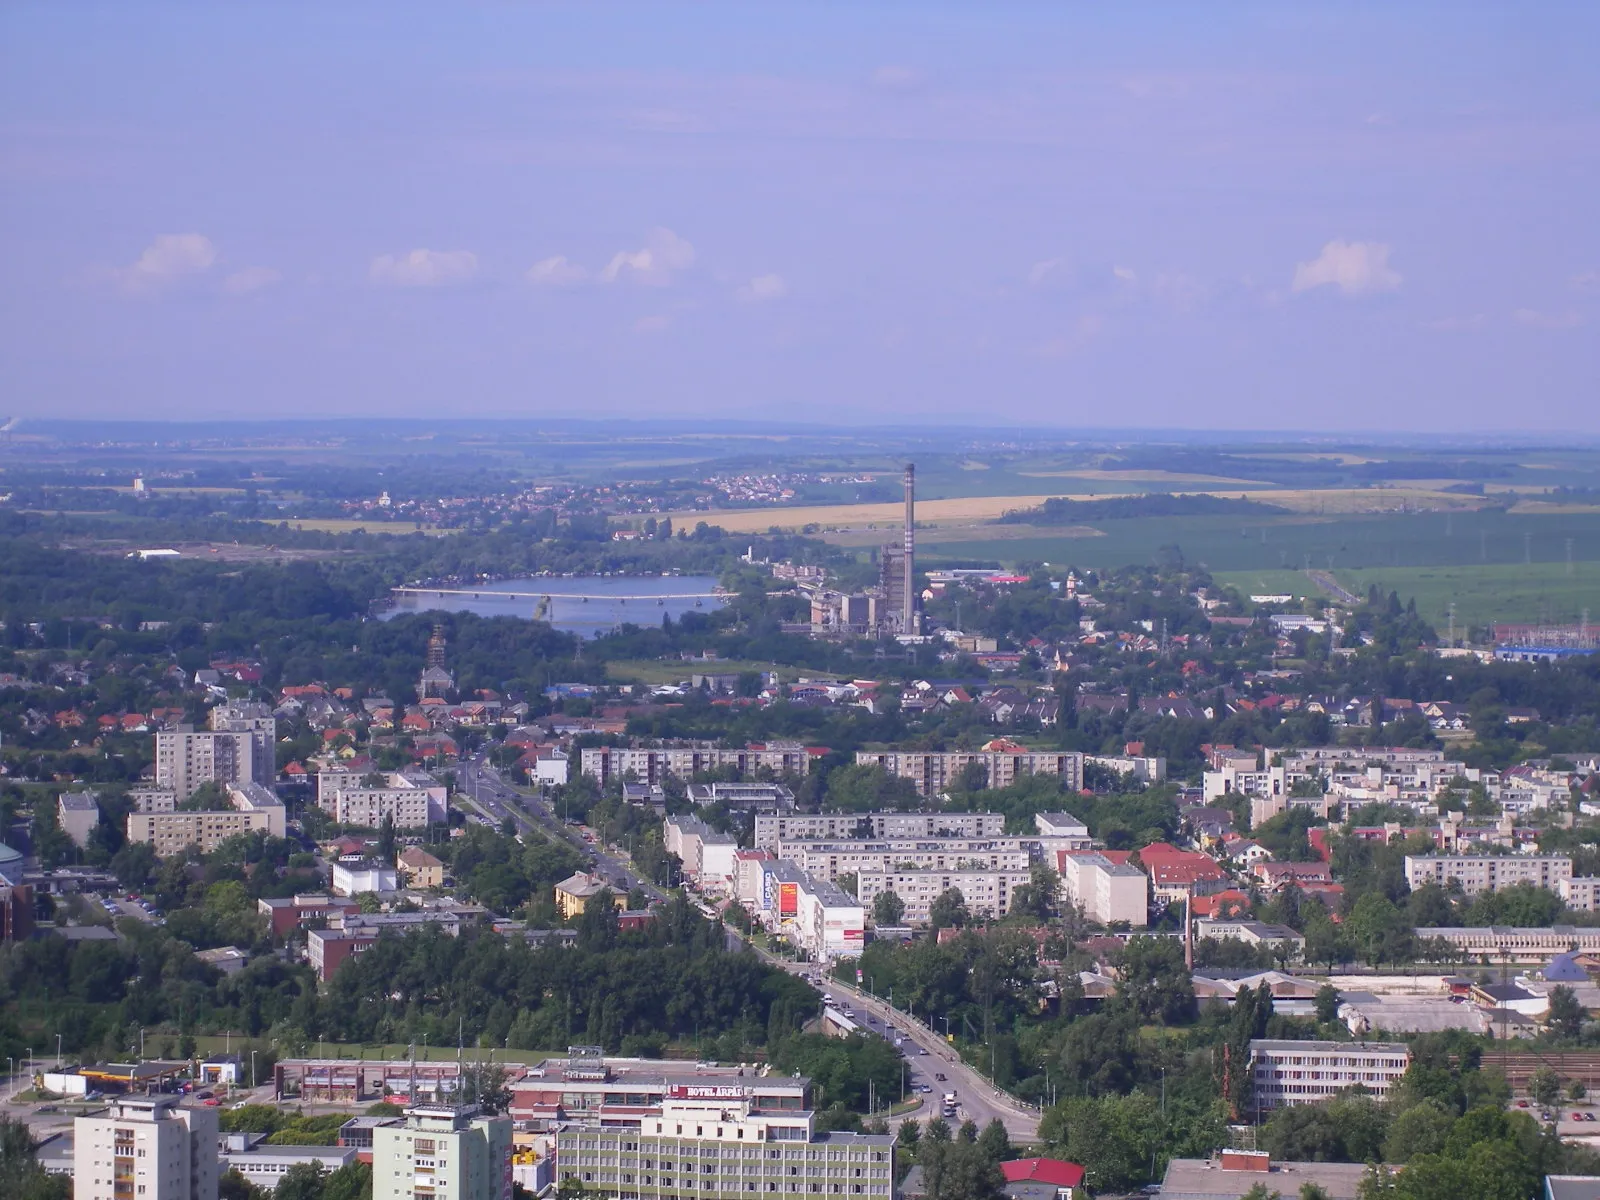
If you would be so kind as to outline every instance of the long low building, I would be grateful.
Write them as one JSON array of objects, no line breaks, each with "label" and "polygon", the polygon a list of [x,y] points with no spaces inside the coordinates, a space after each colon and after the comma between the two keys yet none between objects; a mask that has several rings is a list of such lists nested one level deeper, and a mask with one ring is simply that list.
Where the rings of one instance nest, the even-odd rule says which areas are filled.
[{"label": "long low building", "polygon": [[311,1145],[274,1145],[266,1142],[265,1135],[228,1133],[222,1135],[219,1155],[221,1168],[236,1170],[250,1183],[271,1193],[294,1166],[306,1164],[314,1165],[329,1173],[355,1162],[359,1153],[354,1147]]},{"label": "long low building", "polygon": [[945,892],[954,889],[960,892],[967,911],[977,918],[999,918],[1009,912],[1016,889],[1031,882],[1031,870],[920,870],[864,871],[858,874],[857,893],[863,907],[871,907],[879,894],[890,892],[898,896],[904,906],[903,921],[910,924],[928,924],[933,902]]},{"label": "long low building", "polygon": [[1027,870],[1033,858],[1029,842],[1036,847],[1038,839],[1003,838],[995,839],[954,838],[933,840],[839,841],[780,840],[773,852],[777,858],[794,863],[807,873],[834,881],[841,875],[873,871],[890,871],[909,865],[919,869],[946,870],[954,869]]},{"label": "long low building", "polygon": [[753,847],[770,851],[782,840],[821,840],[860,839],[892,840],[946,838],[981,838],[998,837],[1004,833],[1005,815],[993,812],[890,812],[861,813],[796,813],[758,814],[755,818]]},{"label": "long low building", "polygon": [[1414,930],[1417,939],[1436,939],[1449,944],[1469,960],[1482,958],[1493,964],[1507,960],[1522,963],[1547,962],[1555,956],[1573,950],[1600,954],[1600,928],[1567,926],[1531,927],[1486,926],[1482,927],[1420,927]]},{"label": "long low building", "polygon": [[225,790],[231,809],[211,811],[139,811],[128,813],[125,831],[128,842],[151,844],[158,858],[180,854],[193,844],[204,853],[210,853],[229,838],[239,834],[260,831],[272,837],[284,838],[287,831],[286,809],[282,801],[265,785],[247,780],[227,784]]},{"label": "long low building", "polygon": [[1008,741],[998,739],[975,751],[932,751],[903,749],[861,750],[856,753],[856,764],[880,767],[890,775],[910,780],[922,797],[937,796],[959,781],[969,766],[976,766],[984,772],[985,786],[992,789],[1008,787],[1029,774],[1047,775],[1057,777],[1065,790],[1076,791],[1082,788],[1084,755],[1077,752],[1033,751]]}]

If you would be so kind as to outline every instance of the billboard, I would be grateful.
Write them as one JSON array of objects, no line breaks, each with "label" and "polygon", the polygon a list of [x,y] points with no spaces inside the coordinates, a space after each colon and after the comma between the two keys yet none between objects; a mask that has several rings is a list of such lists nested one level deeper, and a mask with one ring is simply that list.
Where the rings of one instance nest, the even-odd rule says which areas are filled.
[{"label": "billboard", "polygon": [[797,915],[799,888],[798,884],[793,882],[782,882],[779,886],[779,898],[778,913],[780,917],[791,917]]},{"label": "billboard", "polygon": [[673,1085],[668,1088],[668,1097],[676,1099],[742,1100],[745,1095],[745,1088],[737,1085]]}]

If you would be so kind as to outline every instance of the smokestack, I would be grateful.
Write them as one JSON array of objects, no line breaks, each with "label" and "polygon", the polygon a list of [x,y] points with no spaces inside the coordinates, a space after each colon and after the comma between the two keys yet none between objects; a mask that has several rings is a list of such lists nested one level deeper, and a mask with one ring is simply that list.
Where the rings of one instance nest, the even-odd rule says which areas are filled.
[{"label": "smokestack", "polygon": [[904,473],[904,500],[905,506],[903,544],[903,585],[904,607],[902,631],[907,634],[920,633],[917,611],[918,607],[914,584],[915,566],[915,464],[907,463]]}]

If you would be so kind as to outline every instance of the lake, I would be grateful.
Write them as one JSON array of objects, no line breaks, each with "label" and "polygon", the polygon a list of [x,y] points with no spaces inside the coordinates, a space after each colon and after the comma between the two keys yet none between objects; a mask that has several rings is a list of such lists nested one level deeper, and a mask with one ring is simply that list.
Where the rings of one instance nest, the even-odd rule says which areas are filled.
[{"label": "lake", "polygon": [[543,603],[544,617],[554,628],[592,638],[627,623],[645,626],[660,623],[664,614],[677,619],[688,612],[715,609],[726,603],[725,596],[711,595],[718,581],[710,576],[612,576],[590,577],[522,577],[488,584],[397,595],[395,606],[381,615],[385,620],[398,614],[437,610],[469,612],[482,616],[517,616],[533,619]]}]

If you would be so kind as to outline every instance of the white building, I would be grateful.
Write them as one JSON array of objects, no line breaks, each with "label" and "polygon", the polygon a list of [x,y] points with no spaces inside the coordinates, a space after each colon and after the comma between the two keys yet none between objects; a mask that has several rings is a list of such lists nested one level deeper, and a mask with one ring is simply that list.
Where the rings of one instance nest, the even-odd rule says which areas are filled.
[{"label": "white building", "polygon": [[379,895],[389,895],[398,891],[398,873],[394,866],[370,860],[361,860],[350,862],[335,861],[331,868],[331,890],[337,896],[353,896],[364,893],[375,893]]},{"label": "white building", "polygon": [[214,1108],[178,1106],[175,1096],[119,1096],[111,1100],[103,1115],[80,1117],[75,1121],[74,1194],[77,1200],[218,1200],[218,1117]]},{"label": "white building", "polygon": [[947,890],[959,890],[967,910],[973,917],[982,919],[1002,917],[1008,912],[1016,889],[1031,882],[1031,870],[985,870],[955,870],[863,871],[858,876],[857,893],[864,907],[871,907],[879,894],[892,891],[904,904],[903,922],[910,924],[928,924],[932,903]]},{"label": "white building", "polygon": [[780,859],[793,862],[805,872],[835,881],[841,875],[909,867],[937,870],[1028,870],[1032,857],[1028,842],[1018,838],[981,839],[943,839],[879,841],[833,841],[781,840],[772,852]]},{"label": "white building", "polygon": [[227,795],[235,811],[246,813],[262,813],[266,819],[263,827],[269,835],[280,838],[285,837],[287,830],[285,804],[270,788],[252,781],[227,785]]},{"label": "white building", "polygon": [[406,1109],[406,1123],[373,1128],[373,1200],[412,1200],[421,1195],[437,1200],[502,1200],[510,1191],[512,1121],[509,1117],[481,1115],[475,1105],[424,1105]]},{"label": "white building", "polygon": [[250,1183],[271,1193],[292,1167],[303,1164],[316,1164],[329,1173],[357,1161],[358,1151],[353,1147],[301,1145],[271,1145],[259,1135],[223,1134],[220,1155],[223,1170],[235,1169]]},{"label": "white building", "polygon": [[682,860],[684,874],[705,889],[731,892],[734,887],[737,840],[730,835],[716,830],[697,817],[685,814],[665,817],[663,829],[663,849]]},{"label": "white building", "polygon": [[1600,877],[1594,876],[1564,878],[1558,882],[1557,891],[1567,908],[1576,911],[1595,911],[1600,905]]},{"label": "white building", "polygon": [[1218,940],[1237,940],[1256,947],[1286,948],[1291,954],[1298,954],[1304,944],[1304,938],[1291,928],[1257,921],[1208,918],[1199,918],[1194,921],[1194,933],[1197,938],[1210,938]]},{"label": "white building", "polygon": [[998,837],[1004,833],[1004,814],[989,812],[967,813],[950,812],[928,813],[894,812],[796,814],[795,813],[759,814],[755,817],[754,848],[771,850],[783,839],[832,840],[860,838],[882,840],[924,839],[957,837],[982,838]]},{"label": "white building", "polygon": [[1466,895],[1490,892],[1522,883],[1557,891],[1562,880],[1572,878],[1572,859],[1562,855],[1535,854],[1531,855],[1409,855],[1405,857],[1405,876],[1412,891],[1430,882],[1447,887],[1457,881]]},{"label": "white building", "polygon": [[379,828],[387,817],[397,829],[418,828],[447,819],[447,789],[428,772],[414,770],[406,772],[363,773],[344,771],[323,771],[318,773],[318,805],[340,824],[364,828]]},{"label": "white building", "polygon": [[1381,1101],[1404,1074],[1410,1062],[1409,1048],[1403,1043],[1344,1043],[1336,1042],[1256,1039],[1251,1041],[1251,1059],[1257,1108],[1266,1109],[1319,1102],[1359,1084]]},{"label": "white building", "polygon": [[968,767],[976,764],[984,773],[987,787],[996,789],[1010,786],[1029,774],[1049,775],[1059,779],[1064,789],[1074,792],[1082,787],[1084,755],[1077,752],[1031,751],[1014,743],[999,739],[976,751],[860,750],[856,755],[857,765],[878,766],[891,775],[912,780],[920,796],[937,796],[958,781]]},{"label": "white building", "polygon": [[1147,875],[1130,865],[1114,863],[1103,855],[1089,852],[1062,855],[1062,887],[1069,902],[1082,905],[1086,918],[1104,925],[1125,921],[1131,928],[1142,928],[1148,925],[1149,883]]},{"label": "white building", "polygon": [[57,806],[58,823],[62,829],[81,850],[87,846],[90,837],[100,821],[100,811],[96,795],[92,792],[68,792],[60,795]]},{"label": "white building", "polygon": [[570,782],[570,762],[567,754],[561,751],[548,751],[539,754],[535,761],[533,775],[534,782],[546,785],[565,785]]},{"label": "white building", "polygon": [[861,902],[845,893],[832,882],[814,878],[787,862],[765,857],[740,856],[740,871],[749,870],[760,876],[759,898],[754,907],[763,925],[818,960],[858,956],[864,945],[865,910]]}]

